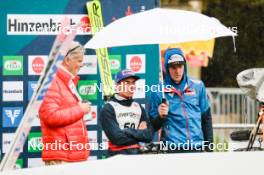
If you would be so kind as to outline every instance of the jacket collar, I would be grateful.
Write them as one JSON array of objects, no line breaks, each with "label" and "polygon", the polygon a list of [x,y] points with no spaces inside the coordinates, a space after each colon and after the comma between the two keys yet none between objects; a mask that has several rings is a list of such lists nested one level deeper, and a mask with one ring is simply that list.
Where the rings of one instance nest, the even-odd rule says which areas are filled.
[{"label": "jacket collar", "polygon": [[69,84],[71,80],[72,80],[75,85],[76,86],[80,78],[79,76],[75,76],[70,73],[65,67],[61,66],[57,71],[57,73],[56,73],[59,78],[64,82],[66,83],[64,84]]},{"label": "jacket collar", "polygon": [[71,79],[74,79],[75,76],[70,72],[62,65],[59,67],[65,72],[71,76]]},{"label": "jacket collar", "polygon": [[127,106],[131,106],[131,105],[134,100],[132,99],[126,99],[126,98],[119,96],[121,95],[115,94],[112,99],[112,100],[117,102],[122,105]]}]

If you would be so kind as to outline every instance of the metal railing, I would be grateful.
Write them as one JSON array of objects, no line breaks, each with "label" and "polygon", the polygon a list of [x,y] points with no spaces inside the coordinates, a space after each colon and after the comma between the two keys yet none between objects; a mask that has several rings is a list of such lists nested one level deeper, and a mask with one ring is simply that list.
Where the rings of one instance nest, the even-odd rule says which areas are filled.
[{"label": "metal railing", "polygon": [[246,127],[250,127],[254,126],[255,123],[257,118],[258,112],[258,102],[249,98],[238,88],[207,88],[207,92],[211,105],[211,110],[213,118],[214,128],[233,128]]}]

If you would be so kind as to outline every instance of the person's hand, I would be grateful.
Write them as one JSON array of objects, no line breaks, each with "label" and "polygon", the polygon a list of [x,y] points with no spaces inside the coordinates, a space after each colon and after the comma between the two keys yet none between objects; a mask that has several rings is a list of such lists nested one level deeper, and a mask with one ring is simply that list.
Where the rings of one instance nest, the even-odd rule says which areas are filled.
[{"label": "person's hand", "polygon": [[147,129],[147,123],[144,121],[142,121],[139,125],[138,129],[141,130]]},{"label": "person's hand", "polygon": [[164,118],[168,115],[169,107],[168,103],[161,103],[158,108],[159,116],[162,118]]},{"label": "person's hand", "polygon": [[79,105],[84,112],[86,114],[90,112],[91,111],[91,107],[90,103],[86,102],[79,102]]}]

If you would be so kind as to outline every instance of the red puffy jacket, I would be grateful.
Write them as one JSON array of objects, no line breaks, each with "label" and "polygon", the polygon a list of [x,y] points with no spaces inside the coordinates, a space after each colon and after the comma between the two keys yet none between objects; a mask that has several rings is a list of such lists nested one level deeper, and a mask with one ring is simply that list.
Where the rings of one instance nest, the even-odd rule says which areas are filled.
[{"label": "red puffy jacket", "polygon": [[[72,162],[77,161],[87,160],[90,152],[88,142],[88,138],[86,126],[83,120],[84,113],[78,104],[78,98],[73,94],[68,86],[71,79],[71,75],[59,68],[44,98],[40,108],[39,113],[41,125],[42,135],[42,141],[44,146],[42,152],[42,160],[60,160]],[[80,77],[76,76],[77,77],[73,80],[75,85],[76,85]]]}]

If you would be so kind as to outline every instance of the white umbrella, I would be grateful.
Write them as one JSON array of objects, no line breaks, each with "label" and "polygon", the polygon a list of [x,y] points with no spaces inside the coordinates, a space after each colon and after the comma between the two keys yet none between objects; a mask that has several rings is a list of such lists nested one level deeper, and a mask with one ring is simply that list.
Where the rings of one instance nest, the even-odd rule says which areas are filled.
[{"label": "white umbrella", "polygon": [[110,47],[131,45],[150,44],[175,43],[187,42],[192,41],[207,40],[219,37],[228,36],[236,36],[236,34],[222,24],[215,18],[209,17],[205,15],[198,13],[189,11],[170,9],[166,9],[156,8],[151,10],[150,10],[125,17],[119,19],[113,22],[104,28],[99,32],[90,40],[86,43],[85,48],[93,48],[91,49]]}]

